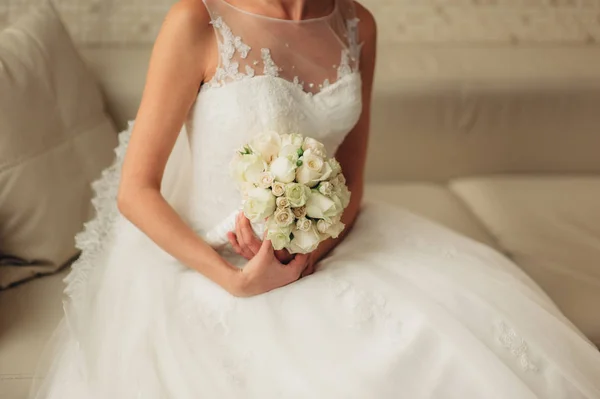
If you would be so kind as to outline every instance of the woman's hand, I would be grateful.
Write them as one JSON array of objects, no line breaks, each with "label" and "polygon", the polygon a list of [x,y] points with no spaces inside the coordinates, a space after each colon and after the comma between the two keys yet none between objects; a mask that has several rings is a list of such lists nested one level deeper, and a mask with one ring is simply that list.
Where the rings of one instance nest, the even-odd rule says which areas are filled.
[{"label": "woman's hand", "polygon": [[[227,235],[230,243],[237,254],[248,260],[253,259],[260,249],[262,244],[261,240],[256,235],[253,230],[249,220],[241,211],[237,216],[236,223],[235,232],[229,232]],[[286,264],[293,260],[294,256],[284,249],[282,250],[274,251],[276,257],[281,263]]]},{"label": "woman's hand", "polygon": [[254,256],[239,273],[232,292],[233,295],[241,297],[248,297],[262,294],[287,285],[296,281],[300,278],[302,273],[307,267],[309,255],[299,254],[294,257],[289,264],[285,265],[280,262],[276,257],[270,240],[264,240]]}]

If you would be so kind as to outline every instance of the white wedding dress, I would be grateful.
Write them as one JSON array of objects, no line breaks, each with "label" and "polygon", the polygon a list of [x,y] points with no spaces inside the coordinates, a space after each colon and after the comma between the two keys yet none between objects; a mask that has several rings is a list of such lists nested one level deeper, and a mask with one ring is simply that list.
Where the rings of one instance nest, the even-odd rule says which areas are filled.
[{"label": "white wedding dress", "polygon": [[[40,367],[41,382],[32,390],[32,397],[47,399],[309,399],[455,398],[459,399],[600,398],[600,354],[544,294],[520,269],[496,251],[404,210],[371,203],[365,204],[353,230],[311,276],[273,292],[247,299],[236,298],[200,274],[184,266],[161,249],[117,212],[115,199],[120,167],[130,133],[122,132],[117,161],[95,185],[98,215],[76,239],[83,252],[67,279],[65,316],[45,357],[50,361]],[[332,155],[356,123],[361,111],[361,81],[358,62],[357,22],[350,0],[338,0],[334,11],[326,17],[295,22],[264,17],[238,9],[223,0],[204,0],[219,40],[220,66],[214,79],[203,86],[168,163],[163,189],[165,197],[198,234],[204,234],[240,206],[240,197],[227,171],[234,149],[262,131],[299,132],[323,141]],[[223,256],[242,267],[244,260],[225,250]]]}]

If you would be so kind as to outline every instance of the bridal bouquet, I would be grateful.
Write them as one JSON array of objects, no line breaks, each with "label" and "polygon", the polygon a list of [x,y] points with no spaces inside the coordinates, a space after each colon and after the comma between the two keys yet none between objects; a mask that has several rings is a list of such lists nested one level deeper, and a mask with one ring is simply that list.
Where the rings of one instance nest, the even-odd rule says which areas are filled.
[{"label": "bridal bouquet", "polygon": [[[350,195],[340,164],[333,158],[328,158],[323,144],[314,139],[297,134],[289,134],[281,135],[276,132],[267,132],[257,136],[237,151],[230,165],[231,174],[242,194],[243,200],[242,208],[245,215],[252,223],[254,229],[260,237],[266,230],[266,235],[276,250],[286,249],[291,253],[309,253],[315,250],[320,243],[330,237],[337,238],[345,226],[341,221],[342,212],[349,205]],[[227,242],[226,232],[234,230],[237,212],[231,215],[220,225],[207,235],[210,242],[223,244]]]}]

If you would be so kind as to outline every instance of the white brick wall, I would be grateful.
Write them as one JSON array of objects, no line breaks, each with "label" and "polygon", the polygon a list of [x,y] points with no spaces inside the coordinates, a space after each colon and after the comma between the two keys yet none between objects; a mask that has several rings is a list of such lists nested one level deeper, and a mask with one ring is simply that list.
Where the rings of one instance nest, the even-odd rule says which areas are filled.
[{"label": "white brick wall", "polygon": [[[379,20],[381,41],[404,43],[476,44],[499,44],[503,45],[548,44],[600,45],[600,0],[363,0]],[[76,40],[80,42],[95,44],[141,44],[153,42],[163,17],[174,0],[54,0]],[[4,27],[40,0],[0,0],[0,28]]]}]

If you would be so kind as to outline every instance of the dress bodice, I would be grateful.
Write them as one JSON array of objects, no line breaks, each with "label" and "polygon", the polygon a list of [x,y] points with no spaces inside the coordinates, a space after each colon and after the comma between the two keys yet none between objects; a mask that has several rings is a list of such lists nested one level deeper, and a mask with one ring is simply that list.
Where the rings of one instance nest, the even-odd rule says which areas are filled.
[{"label": "dress bodice", "polygon": [[225,0],[203,0],[211,16],[218,41],[220,61],[215,76],[203,85],[189,116],[187,127],[192,155],[193,170],[191,222],[197,230],[207,231],[240,206],[241,198],[229,174],[228,166],[235,150],[259,133],[269,130],[285,133],[299,133],[322,141],[330,154],[334,154],[346,135],[358,121],[362,109],[360,73],[358,69],[359,47],[357,40],[357,24],[352,0],[336,0],[334,11],[325,17],[300,21],[281,20],[249,13],[233,6]]}]

